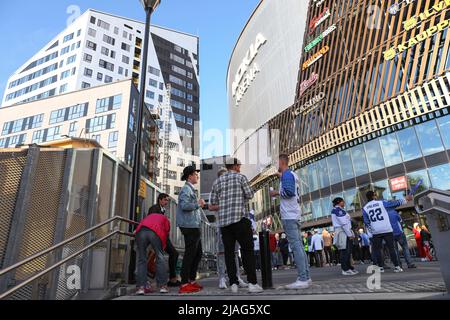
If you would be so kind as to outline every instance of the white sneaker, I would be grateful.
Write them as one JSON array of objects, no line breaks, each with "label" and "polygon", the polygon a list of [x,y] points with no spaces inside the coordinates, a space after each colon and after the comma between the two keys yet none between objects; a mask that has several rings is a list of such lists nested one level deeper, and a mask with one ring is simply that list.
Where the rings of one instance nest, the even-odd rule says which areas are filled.
[{"label": "white sneaker", "polygon": [[260,293],[264,291],[263,288],[262,288],[257,284],[250,284],[249,282],[248,287],[249,294],[250,293]]},{"label": "white sneaker", "polygon": [[145,294],[145,292],[143,288],[140,288],[136,291],[136,295],[139,296],[144,296]]},{"label": "white sneaker", "polygon": [[400,267],[398,266],[394,268],[394,272],[396,273],[403,272],[403,269]]},{"label": "white sneaker", "polygon": [[346,271],[342,271],[342,275],[347,276],[352,276],[356,274],[354,273],[350,270]]},{"label": "white sneaker", "polygon": [[235,294],[238,293],[239,288],[237,284],[234,284],[230,287],[232,292],[233,293]]},{"label": "white sneaker", "polygon": [[309,285],[308,281],[303,281],[297,280],[297,281],[291,284],[285,286],[286,289],[290,290],[305,289],[309,288]]},{"label": "white sneaker", "polygon": [[357,270],[348,270],[350,271],[355,275],[359,273]]},{"label": "white sneaker", "polygon": [[240,278],[238,279],[239,283],[239,288],[248,288],[249,285],[242,279]]},{"label": "white sneaker", "polygon": [[226,279],[225,278],[221,278],[219,282],[219,289],[227,289]]},{"label": "white sneaker", "polygon": [[312,285],[313,282],[312,279],[308,279],[307,282],[309,285]]},{"label": "white sneaker", "polygon": [[380,273],[384,273],[385,271],[383,267],[379,267],[379,269]]}]

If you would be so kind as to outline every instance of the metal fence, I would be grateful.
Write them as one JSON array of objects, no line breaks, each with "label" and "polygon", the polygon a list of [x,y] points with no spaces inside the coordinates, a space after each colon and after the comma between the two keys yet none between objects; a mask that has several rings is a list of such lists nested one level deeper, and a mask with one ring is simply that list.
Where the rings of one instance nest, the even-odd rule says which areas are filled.
[{"label": "metal fence", "polygon": [[[131,180],[131,168],[113,156],[100,149],[55,149],[32,148],[20,150],[0,150],[0,270],[12,265],[86,230],[114,216],[128,218]],[[106,290],[116,283],[122,283],[128,280],[131,253],[130,238],[123,235],[118,235],[101,243],[39,279],[15,292],[9,299],[22,300],[36,299],[65,300],[74,298],[91,290]],[[0,293],[5,291],[26,280],[59,261],[77,252],[93,242],[105,236],[110,230],[107,225],[98,230],[67,244],[63,247],[7,273],[0,277]],[[170,203],[169,217],[172,225],[171,235],[174,245],[181,250],[184,246],[182,236],[176,226],[176,204],[173,199]],[[205,269],[210,265],[207,259],[214,251],[214,231],[209,227],[204,225],[203,238],[205,245]],[[157,188],[147,181],[147,195],[142,204],[144,210],[154,203],[159,192]],[[127,232],[127,225],[121,225],[122,231]]]}]

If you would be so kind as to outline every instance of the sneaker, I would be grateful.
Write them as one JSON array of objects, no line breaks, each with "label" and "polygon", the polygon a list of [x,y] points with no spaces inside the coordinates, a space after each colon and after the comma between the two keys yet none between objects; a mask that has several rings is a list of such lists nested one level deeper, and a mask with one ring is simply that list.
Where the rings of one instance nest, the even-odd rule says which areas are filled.
[{"label": "sneaker", "polygon": [[309,285],[312,285],[313,282],[312,279],[308,279],[307,282]]},{"label": "sneaker", "polygon": [[165,294],[169,293],[169,290],[167,286],[161,286],[160,288],[160,292],[161,294]]},{"label": "sneaker", "polygon": [[181,286],[181,282],[180,281],[174,282],[169,281],[167,284],[168,287],[179,287]]},{"label": "sneaker", "polygon": [[227,289],[226,279],[225,278],[221,278],[219,281],[219,289]]},{"label": "sneaker", "polygon": [[136,295],[141,296],[148,294],[153,293],[153,291],[151,287],[139,287],[137,291],[136,290]]},{"label": "sneaker", "polygon": [[353,273],[355,275],[360,273],[356,270],[355,269],[351,270],[348,270]]},{"label": "sneaker", "polygon": [[303,281],[297,280],[297,281],[291,284],[285,286],[286,289],[290,290],[305,289],[309,288],[309,285],[308,281]]},{"label": "sneaker", "polygon": [[248,289],[249,293],[260,293],[264,291],[263,288],[262,288],[257,284],[251,284],[249,283]]},{"label": "sneaker", "polygon": [[237,284],[233,284],[232,286],[231,284],[230,290],[231,288],[231,292],[235,294],[238,293],[239,287]]},{"label": "sneaker", "polygon": [[342,271],[342,275],[347,276],[352,276],[356,274],[354,273],[350,270],[346,271]]},{"label": "sneaker", "polygon": [[379,267],[379,269],[380,273],[384,273],[385,271],[384,267]]},{"label": "sneaker", "polygon": [[418,267],[414,264],[412,264],[407,267],[410,269],[416,268]]},{"label": "sneaker", "polygon": [[194,287],[192,284],[188,283],[189,284],[185,284],[180,287],[179,294],[184,294],[195,293],[200,291],[202,290],[197,287]]},{"label": "sneaker", "polygon": [[248,284],[242,279],[240,278],[238,279],[239,283],[239,288],[248,288]]},{"label": "sneaker", "polygon": [[203,286],[201,285],[197,282],[191,282],[190,284],[194,287],[195,287],[201,290],[203,289]]},{"label": "sneaker", "polygon": [[396,273],[403,272],[403,269],[400,267],[398,266],[394,268],[394,272]]}]

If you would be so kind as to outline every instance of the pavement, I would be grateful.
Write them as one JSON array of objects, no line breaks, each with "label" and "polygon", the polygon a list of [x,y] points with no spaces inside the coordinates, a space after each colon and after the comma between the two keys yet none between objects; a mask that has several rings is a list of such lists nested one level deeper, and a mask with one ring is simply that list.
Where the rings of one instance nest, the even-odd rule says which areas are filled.
[{"label": "pavement", "polygon": [[[342,276],[340,266],[317,268],[311,268],[311,276],[313,283],[310,288],[299,290],[287,290],[282,287],[294,281],[296,277],[296,269],[273,270],[273,280],[274,288],[268,289],[259,294],[249,294],[246,289],[240,289],[239,293],[233,295],[230,290],[218,290],[218,279],[216,274],[200,281],[205,289],[198,293],[186,295],[179,295],[177,289],[171,288],[170,294],[161,294],[157,293],[139,297],[134,295],[135,288],[129,286],[126,290],[127,294],[115,300],[331,300],[374,300],[415,299],[450,300],[450,295],[447,293],[438,262],[417,262],[417,269],[407,269],[402,273],[394,273],[392,268],[379,275],[379,289],[369,285],[374,283],[373,273],[367,273],[368,264],[354,266],[360,273],[355,276]],[[257,278],[261,279],[260,272]]]}]

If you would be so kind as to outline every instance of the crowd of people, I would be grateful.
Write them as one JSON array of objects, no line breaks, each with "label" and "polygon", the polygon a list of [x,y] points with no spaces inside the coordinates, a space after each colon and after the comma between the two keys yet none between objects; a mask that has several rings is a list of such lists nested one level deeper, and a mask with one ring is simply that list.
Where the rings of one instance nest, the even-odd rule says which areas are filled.
[{"label": "crowd of people", "polygon": [[[258,285],[257,272],[261,269],[260,244],[253,212],[249,210],[248,203],[253,197],[254,193],[246,177],[240,173],[241,164],[238,159],[230,158],[226,160],[226,169],[219,170],[217,179],[213,185],[208,203],[199,197],[196,187],[199,181],[199,171],[193,165],[184,169],[182,179],[186,182],[179,195],[176,220],[185,244],[181,270],[181,282],[177,277],[176,268],[179,254],[172,244],[169,237],[171,226],[165,212],[169,198],[168,194],[160,194],[156,205],[151,208],[136,230],[137,272],[137,295],[143,295],[154,291],[148,281],[149,249],[155,253],[155,277],[160,293],[169,293],[169,287],[177,287],[180,294],[196,293],[204,288],[196,279],[199,265],[203,255],[201,236],[202,221],[209,223],[202,209],[217,213],[215,224],[217,234],[217,267],[220,289],[230,289],[234,294],[243,289],[251,293],[259,293],[264,290]],[[279,233],[272,233],[269,238],[272,266],[273,270],[296,268],[297,274],[294,282],[285,286],[286,289],[305,289],[312,285],[309,268],[340,265],[343,276],[352,276],[358,274],[354,264],[371,263],[378,266],[380,273],[389,268],[384,261],[389,256],[394,272],[403,272],[403,267],[400,257],[400,245],[407,268],[416,268],[411,257],[407,239],[404,231],[407,227],[395,209],[413,198],[410,194],[403,200],[386,201],[379,199],[375,192],[370,191],[366,193],[367,203],[363,209],[363,227],[357,226],[345,209],[345,200],[339,197],[333,200],[331,216],[333,228],[319,229],[305,232],[301,231],[301,213],[299,197],[299,178],[289,167],[288,155],[280,155],[278,176],[280,181],[279,190],[270,190],[270,197],[280,199],[280,214],[283,231]],[[420,226],[416,223],[412,228],[417,244],[418,254],[424,260],[432,260],[432,250],[431,235],[425,226]],[[248,282],[241,278],[241,262]],[[164,252],[169,255],[168,269],[164,259]]]}]

